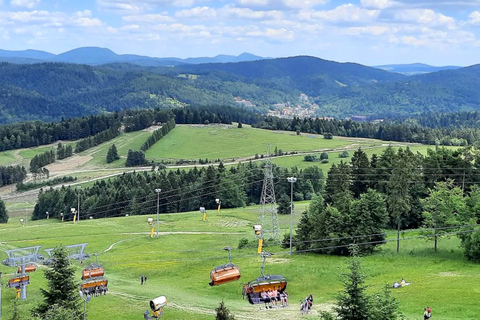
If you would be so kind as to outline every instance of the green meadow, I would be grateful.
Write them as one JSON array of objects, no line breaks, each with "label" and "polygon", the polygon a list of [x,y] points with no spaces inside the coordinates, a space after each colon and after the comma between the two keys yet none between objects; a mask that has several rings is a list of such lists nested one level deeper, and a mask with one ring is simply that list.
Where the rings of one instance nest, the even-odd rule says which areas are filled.
[{"label": "green meadow", "polygon": [[[15,220],[1,226],[0,259],[6,259],[3,250],[40,245],[43,249],[87,242],[86,252],[90,254],[98,253],[98,262],[104,266],[109,282],[108,295],[93,298],[87,305],[88,319],[140,319],[148,308],[150,300],[163,294],[169,299],[164,311],[164,319],[212,319],[215,309],[222,300],[238,319],[318,319],[320,310],[330,310],[342,288],[340,277],[346,270],[347,258],[306,253],[289,255],[288,250],[269,243],[263,249],[274,254],[266,260],[265,274],[282,274],[287,280],[291,306],[277,310],[262,310],[242,299],[242,285],[260,276],[261,257],[257,253],[257,243],[251,226],[257,221],[259,207],[252,207],[207,212],[207,221],[202,221],[202,214],[198,212],[160,215],[159,236],[151,238],[147,218],[156,218],[156,214],[94,220],[83,220],[76,224],[55,220],[29,221],[26,228]],[[435,318],[441,320],[478,319],[480,290],[476,285],[480,280],[479,266],[464,260],[457,238],[440,239],[438,253],[433,251],[433,243],[419,237],[418,231],[407,231],[401,236],[400,253],[396,253],[396,232],[387,230],[389,241],[373,254],[362,258],[362,263],[370,293],[380,292],[384,286],[404,278],[413,285],[391,291],[407,319],[421,319],[423,308],[429,305]],[[222,249],[228,245],[232,247],[232,262],[239,266],[242,274],[240,280],[215,287],[208,286],[210,269],[228,262],[228,253]],[[28,318],[29,310],[43,299],[39,289],[47,285],[43,275],[44,266],[40,265],[36,272],[31,273],[31,282],[27,290],[27,300],[19,302],[21,316]],[[5,283],[13,275],[14,269],[1,265],[3,314],[6,319],[10,318],[14,295],[13,289],[5,289]],[[301,317],[298,309],[299,301],[310,293],[315,297],[312,315]],[[295,226],[308,202],[295,203],[294,222]],[[290,215],[280,215],[282,235],[289,231]],[[78,282],[82,267],[96,261],[93,257],[84,263],[74,262]],[[249,239],[249,245],[241,250],[237,248],[241,238]],[[139,284],[141,275],[147,275],[148,281],[143,285]]]},{"label": "green meadow", "polygon": [[[155,215],[102,219],[84,220],[77,224],[55,220],[29,221],[25,228],[17,221],[35,206],[35,197],[23,199],[10,187],[3,187],[3,195],[14,195],[5,203],[12,214],[9,223],[0,225],[0,260],[7,258],[3,250],[40,245],[45,248],[88,242],[87,250],[88,254],[99,253],[98,262],[104,266],[109,280],[109,294],[94,298],[87,304],[88,319],[141,319],[151,299],[164,294],[169,300],[163,319],[212,319],[216,308],[223,299],[237,319],[317,319],[321,310],[330,310],[341,288],[340,276],[346,269],[347,258],[304,253],[291,255],[277,244],[268,244],[264,249],[275,254],[266,261],[265,274],[280,274],[287,278],[290,297],[290,307],[279,310],[262,310],[242,299],[242,285],[260,276],[261,259],[257,253],[257,245],[251,226],[257,222],[259,207],[250,207],[208,212],[206,222],[202,222],[200,212],[161,214],[159,237],[151,238],[147,218]],[[381,291],[384,286],[402,278],[414,283],[410,286],[392,291],[407,319],[420,319],[424,307],[431,305],[435,319],[446,320],[478,319],[480,291],[476,286],[480,279],[479,266],[464,260],[457,238],[443,239],[439,241],[439,252],[433,253],[433,243],[426,241],[413,232],[405,232],[400,253],[396,254],[396,243],[391,240],[372,255],[362,258],[370,293]],[[377,140],[335,137],[332,141],[316,135],[259,130],[248,126],[202,125],[193,126],[179,125],[146,152],[147,160],[174,159],[221,159],[226,162],[246,160],[267,153],[267,144],[284,152],[298,152],[298,155],[274,157],[273,161],[279,166],[303,168],[314,165],[323,169],[325,174],[330,166],[341,161],[349,161],[355,150],[360,147],[369,155],[381,153],[390,143]],[[129,149],[138,150],[151,133],[146,131],[119,134],[117,138],[56,163],[50,172],[51,176],[72,175],[84,186],[89,186],[97,179],[136,169],[123,167]],[[239,281],[216,287],[208,286],[210,269],[228,262],[228,253],[221,249],[228,245],[232,247],[233,262],[241,268],[242,276]],[[22,318],[29,318],[29,311],[42,300],[40,288],[45,288],[46,282],[43,276],[44,265],[40,265],[36,272],[32,273],[26,301],[18,301]],[[0,152],[0,165],[20,164],[28,167],[30,159],[35,155],[57,147],[55,145]],[[15,270],[0,264],[2,275],[2,315],[7,319],[11,316],[14,294],[13,289],[6,289],[5,284]],[[300,317],[298,301],[311,293],[314,297],[314,310],[311,315]],[[303,161],[305,154],[329,153],[329,163]],[[114,142],[121,158],[110,164],[105,163],[108,149]],[[391,143],[395,147],[409,146],[412,151],[426,154],[427,145]],[[294,224],[298,222],[308,202],[295,203]],[[288,216],[279,216],[283,235],[289,232],[290,220]],[[84,263],[74,262],[78,282],[82,267],[96,261],[92,258]],[[240,239],[249,239],[249,245],[242,249],[237,249]],[[337,154],[347,149],[350,157],[342,159]],[[140,275],[147,275],[148,282],[140,286]],[[388,239],[395,240],[396,234],[393,230]]]},{"label": "green meadow", "polygon": [[271,131],[253,128],[246,126],[239,128],[235,126],[219,125],[203,125],[193,126],[179,125],[147,151],[146,157],[150,159],[193,159],[206,158],[210,160],[221,159],[229,159],[243,157],[252,157],[256,154],[261,155],[267,155],[267,144],[270,144],[271,154],[277,148],[287,152],[297,151],[301,152],[345,147],[352,144],[352,140],[346,139],[325,139],[320,135],[297,135],[293,132]]}]

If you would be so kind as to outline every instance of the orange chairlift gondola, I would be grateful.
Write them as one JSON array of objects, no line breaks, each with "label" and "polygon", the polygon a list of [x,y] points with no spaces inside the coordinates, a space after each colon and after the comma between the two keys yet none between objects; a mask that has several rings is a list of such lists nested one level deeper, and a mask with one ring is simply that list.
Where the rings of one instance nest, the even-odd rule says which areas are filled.
[{"label": "orange chairlift gondola", "polygon": [[[82,277],[81,290],[84,294],[88,295],[89,294],[93,297],[104,294],[108,291],[108,278],[104,277],[105,273],[104,268],[100,265],[99,265],[97,260],[97,264],[91,264],[86,268],[82,269]],[[96,256],[98,260],[98,255],[96,255]]]},{"label": "orange chairlift gondola", "polygon": [[9,288],[20,288],[21,286],[30,284],[30,276],[25,274],[18,274],[10,279],[8,282],[6,287]]},{"label": "orange chairlift gondola", "polygon": [[[37,267],[36,264],[30,263],[25,265],[25,269],[24,272],[26,273],[35,272]],[[22,273],[22,266],[18,266],[18,270],[17,271],[19,274]]]},{"label": "orange chairlift gondola", "polygon": [[223,249],[228,250],[229,254],[229,263],[215,267],[210,273],[210,280],[211,278],[210,286],[214,286],[238,280],[241,276],[239,267],[231,262],[232,261],[231,252],[231,247],[228,246]]},{"label": "orange chairlift gondola", "polygon": [[287,285],[287,280],[281,275],[265,275],[264,272],[266,258],[271,256],[273,253],[263,252],[262,251],[261,255],[263,259],[263,263],[261,267],[261,276],[243,286],[243,299],[246,296],[250,304],[256,304],[265,303],[261,296],[262,291],[272,291],[276,289],[279,297],[286,289]]}]

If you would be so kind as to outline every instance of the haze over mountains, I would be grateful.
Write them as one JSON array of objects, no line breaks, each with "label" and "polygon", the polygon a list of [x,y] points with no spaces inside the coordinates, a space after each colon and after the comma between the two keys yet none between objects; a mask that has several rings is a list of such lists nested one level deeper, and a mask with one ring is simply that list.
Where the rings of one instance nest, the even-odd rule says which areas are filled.
[{"label": "haze over mountains", "polygon": [[218,55],[214,57],[208,57],[188,58],[184,59],[172,57],[163,58],[159,58],[129,54],[117,54],[110,49],[95,47],[81,47],[57,55],[43,51],[33,50],[16,51],[0,50],[0,61],[15,63],[61,62],[93,65],[97,65],[113,63],[131,63],[143,66],[174,66],[184,64],[215,63],[222,63],[259,60],[264,58],[247,53],[243,53],[238,56],[226,55]]},{"label": "haze over mountains", "polygon": [[[169,57],[161,58],[130,54],[117,54],[110,49],[97,47],[81,47],[56,55],[48,52],[36,50],[26,50],[18,51],[0,50],[0,61],[21,64],[26,64],[46,62],[60,62],[93,65],[98,65],[114,63],[130,63],[142,66],[176,66],[186,64],[225,63],[230,63],[261,60],[270,58],[262,57],[247,53],[243,53],[237,56],[220,54],[214,57],[195,57],[183,59],[174,57]],[[458,69],[461,67],[455,66],[443,66],[437,67],[419,63],[414,63],[410,64],[395,64],[376,66],[373,67],[391,72],[409,75],[420,74],[445,70]]]}]

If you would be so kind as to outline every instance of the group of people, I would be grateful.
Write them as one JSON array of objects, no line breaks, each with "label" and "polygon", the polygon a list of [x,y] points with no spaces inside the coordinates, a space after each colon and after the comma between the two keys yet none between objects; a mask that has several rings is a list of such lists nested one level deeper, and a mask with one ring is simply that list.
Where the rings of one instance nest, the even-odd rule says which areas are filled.
[{"label": "group of people", "polygon": [[262,290],[261,294],[260,295],[261,299],[264,301],[266,309],[274,307],[278,309],[278,301],[279,299],[281,303],[281,307],[285,307],[288,306],[288,295],[287,291],[279,292],[280,288],[273,287],[273,289],[268,291]]},{"label": "group of people", "polygon": [[141,277],[141,284],[142,286],[145,282],[146,284],[147,278],[147,276],[143,275]]},{"label": "group of people", "polygon": [[90,295],[91,297],[95,297],[103,295],[107,295],[106,294],[108,290],[108,287],[101,285],[102,286],[98,286],[83,290],[84,295]]},{"label": "group of people", "polygon": [[406,284],[406,282],[404,278],[403,277],[401,281],[399,284],[396,280],[394,284],[393,283],[393,288],[395,288],[404,287]]},{"label": "group of people", "polygon": [[313,304],[313,295],[311,294],[304,299],[301,305],[301,311],[307,313],[309,309],[310,310]]},{"label": "group of people", "polygon": [[424,308],[424,320],[430,319],[431,317],[431,309],[428,305],[427,308]]}]

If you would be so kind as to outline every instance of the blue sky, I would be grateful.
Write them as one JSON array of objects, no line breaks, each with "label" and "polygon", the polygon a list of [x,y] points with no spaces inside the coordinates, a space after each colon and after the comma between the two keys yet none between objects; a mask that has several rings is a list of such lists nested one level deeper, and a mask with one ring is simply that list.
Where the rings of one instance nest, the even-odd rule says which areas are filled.
[{"label": "blue sky", "polygon": [[93,46],[109,48],[120,54],[138,54],[156,57],[197,57],[224,54],[236,55],[247,52],[266,57],[281,57],[299,55],[309,55],[341,62],[355,62],[367,65],[420,62],[435,65],[457,65],[464,66],[480,63],[480,0],[204,0],[0,0],[0,49],[13,50],[38,49],[58,54],[78,47]]}]

